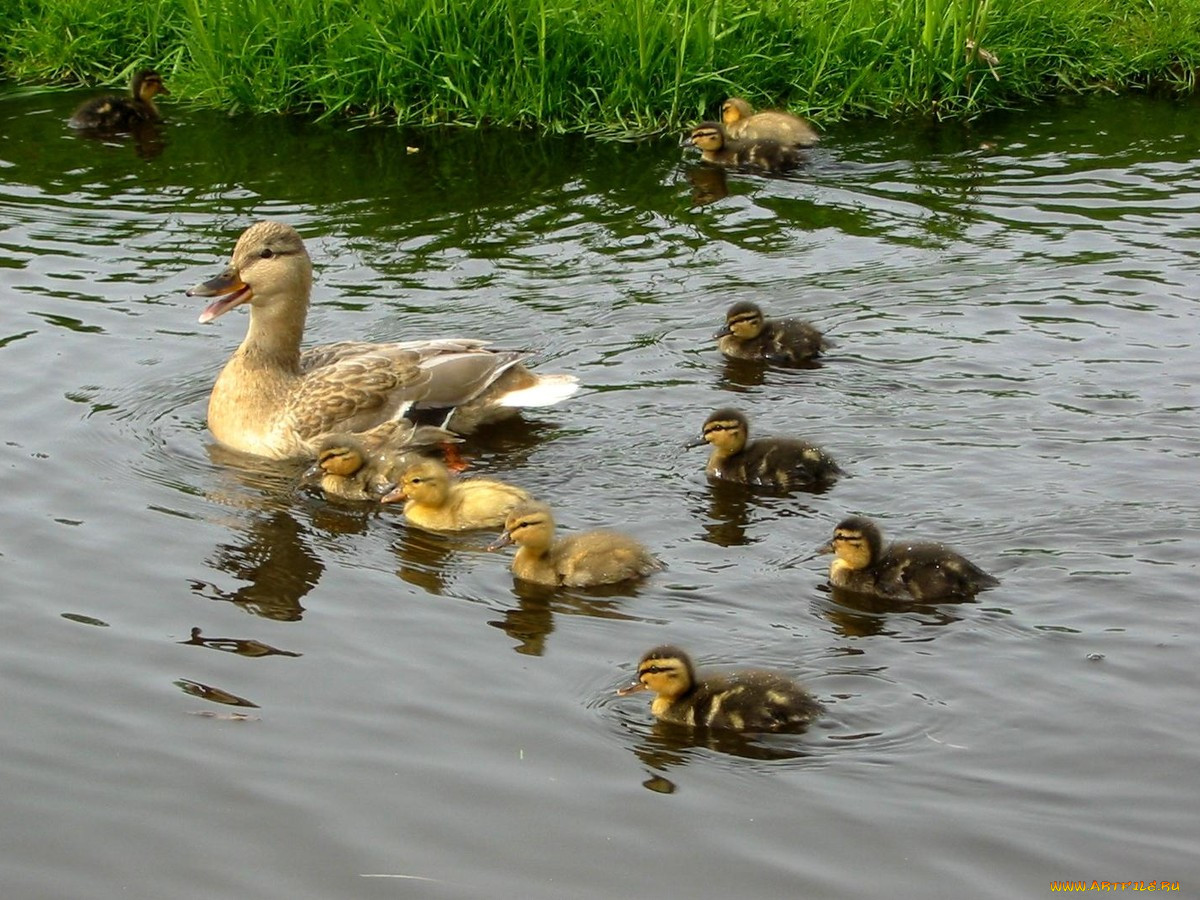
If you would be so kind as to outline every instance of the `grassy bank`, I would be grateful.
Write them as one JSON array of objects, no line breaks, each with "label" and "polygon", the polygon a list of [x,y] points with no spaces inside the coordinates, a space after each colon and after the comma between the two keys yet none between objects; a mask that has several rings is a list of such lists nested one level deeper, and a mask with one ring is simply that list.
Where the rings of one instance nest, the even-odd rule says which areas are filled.
[{"label": "grassy bank", "polygon": [[679,126],[711,114],[721,98],[734,93],[826,120],[860,114],[898,115],[917,111],[957,117],[1000,106],[1019,105],[1053,92],[1162,86],[1179,91],[1193,91],[1200,64],[1200,4],[1195,0],[787,0],[290,0],[87,0],[9,0],[0,11],[0,71],[8,78],[27,83],[118,83],[134,65],[152,64],[162,70],[177,99],[221,108],[394,118],[407,123],[433,122],[532,124],[551,129],[641,132]]}]

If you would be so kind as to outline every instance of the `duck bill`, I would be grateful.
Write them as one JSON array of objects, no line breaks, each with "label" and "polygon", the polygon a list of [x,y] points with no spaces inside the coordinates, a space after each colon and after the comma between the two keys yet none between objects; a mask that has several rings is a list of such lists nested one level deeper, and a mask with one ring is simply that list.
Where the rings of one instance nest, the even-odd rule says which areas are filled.
[{"label": "duck bill", "polygon": [[648,689],[646,685],[639,680],[638,680],[621,687],[616,692],[618,696],[625,696]]},{"label": "duck bill", "polygon": [[383,494],[380,498],[380,503],[387,504],[400,502],[404,502],[408,499],[403,487],[396,485],[391,485],[386,488]]},{"label": "duck bill", "polygon": [[705,438],[701,437],[702,438],[685,443],[684,449],[694,449],[705,446],[708,442]]},{"label": "duck bill", "polygon": [[188,290],[186,296],[214,297],[218,298],[204,309],[198,319],[199,323],[207,323],[222,315],[231,309],[246,302],[252,298],[251,288],[242,281],[237,270],[231,266],[219,275]]},{"label": "duck bill", "polygon": [[789,567],[802,563],[810,561],[821,555],[832,553],[834,552],[833,542],[831,541],[816,548],[809,552],[785,561],[782,565]]},{"label": "duck bill", "polygon": [[727,325],[713,334],[714,339],[719,339],[732,334],[731,330]]},{"label": "duck bill", "polygon": [[489,551],[494,551],[513,543],[512,535],[508,532],[504,532],[491,544],[485,549]]},{"label": "duck bill", "polygon": [[304,471],[301,477],[301,483],[306,484],[318,483],[323,475],[323,470],[319,462],[315,462]]}]

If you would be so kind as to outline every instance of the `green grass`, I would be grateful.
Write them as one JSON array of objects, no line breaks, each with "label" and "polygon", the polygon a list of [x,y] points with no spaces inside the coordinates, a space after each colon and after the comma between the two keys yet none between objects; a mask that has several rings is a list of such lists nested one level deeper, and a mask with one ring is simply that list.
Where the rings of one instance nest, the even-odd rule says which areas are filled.
[{"label": "green grass", "polygon": [[638,134],[676,127],[711,114],[724,96],[743,95],[757,105],[781,105],[823,121],[861,114],[895,116],[917,112],[949,117],[969,116],[990,108],[1019,105],[1054,92],[1155,87],[1192,92],[1200,65],[1200,2],[1190,0],[570,0],[288,0],[286,17],[275,0],[10,0],[0,9],[0,73],[13,80],[40,83],[122,83],[137,66],[157,66],[179,100],[218,108],[390,119],[416,124],[437,123],[531,125],[546,129]]}]

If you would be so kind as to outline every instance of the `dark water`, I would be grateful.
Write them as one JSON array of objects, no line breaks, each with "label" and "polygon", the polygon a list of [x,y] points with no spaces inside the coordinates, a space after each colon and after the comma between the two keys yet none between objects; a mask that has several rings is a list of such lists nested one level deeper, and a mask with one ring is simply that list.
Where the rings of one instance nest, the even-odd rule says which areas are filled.
[{"label": "dark water", "polygon": [[[793,179],[715,178],[683,161],[671,140],[627,146],[505,133],[406,134],[170,110],[171,125],[140,143],[86,141],[63,127],[78,95],[9,96],[0,103],[0,332],[3,499],[0,503],[3,896],[7,898],[778,897],[1044,896],[1054,880],[1176,882],[1193,897],[1200,883],[1197,559],[1200,345],[1200,106],[1133,99],[1070,103],[959,127],[843,125]],[[514,587],[503,556],[483,552],[487,535],[439,536],[407,530],[398,515],[330,504],[296,489],[294,469],[226,458],[203,428],[207,389],[246,327],[241,311],[204,327],[185,288],[219,271],[243,227],[268,216],[300,227],[318,268],[309,340],[464,335],[539,348],[542,368],[579,374],[587,389],[567,404],[470,442],[475,472],[500,474],[550,499],[567,528],[612,524],[641,535],[671,566],[636,589],[557,593]],[[670,639],[708,663],[774,665],[808,681],[829,713],[805,735],[709,745],[654,726],[644,696],[614,697],[642,651]],[[890,534],[947,540],[1004,581],[974,602],[891,608],[836,599],[823,589],[825,560],[784,563],[821,542],[848,511],[874,515]],[[814,438],[852,473],[826,494],[773,497],[708,486],[701,452],[681,449],[713,407],[742,407],[759,430]],[[757,373],[725,367],[709,337],[736,298],[818,321],[839,343],[820,369]]]}]

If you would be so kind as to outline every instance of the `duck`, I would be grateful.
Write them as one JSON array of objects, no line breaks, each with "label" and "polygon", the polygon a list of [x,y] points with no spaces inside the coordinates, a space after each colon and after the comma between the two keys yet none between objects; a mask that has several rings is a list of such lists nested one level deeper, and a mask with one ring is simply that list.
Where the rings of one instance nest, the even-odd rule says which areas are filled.
[{"label": "duck", "polygon": [[725,100],[721,108],[722,123],[728,136],[735,139],[756,141],[761,140],[773,140],[788,146],[801,147],[810,147],[820,142],[820,137],[808,122],[801,118],[785,112],[774,110],[767,110],[756,113],[748,102],[741,98],[733,97]]},{"label": "duck", "polygon": [[512,543],[518,547],[511,566],[514,576],[525,581],[557,586],[587,587],[617,583],[643,577],[663,568],[664,564],[636,539],[616,531],[594,530],[558,539],[554,539],[555,523],[551,510],[545,503],[533,501],[514,508],[506,518],[502,535],[487,549],[494,550]]},{"label": "duck", "polygon": [[767,670],[747,669],[699,677],[689,655],[676,645],[661,645],[646,652],[639,661],[637,679],[616,692],[622,697],[646,689],[656,694],[651,705],[651,713],[661,721],[697,728],[721,729],[743,732],[785,732],[802,730],[823,712],[823,706],[801,685],[782,673]]},{"label": "duck", "polygon": [[415,463],[404,470],[396,487],[381,498],[384,504],[404,501],[404,515],[411,524],[432,531],[453,531],[499,527],[504,524],[509,513],[517,506],[534,498],[524,489],[498,480],[479,478],[453,479],[449,469],[438,460],[426,459]]},{"label": "duck", "polygon": [[745,415],[732,407],[714,410],[706,419],[701,429],[702,439],[688,444],[689,449],[709,444],[713,447],[706,466],[708,478],[782,490],[790,490],[795,488],[818,489],[830,486],[843,471],[840,467],[824,450],[804,440],[784,437],[770,437],[749,441],[749,422]]},{"label": "duck", "polygon": [[829,581],[835,587],[886,599],[901,599],[921,602],[952,598],[969,598],[978,592],[999,585],[999,580],[945,545],[933,542],[896,542],[885,547],[881,530],[871,519],[852,515],[835,526],[832,539],[816,551],[821,554],[832,553],[836,556],[830,566]]},{"label": "duck", "polygon": [[702,160],[715,165],[752,169],[771,174],[779,174],[795,168],[803,162],[803,156],[797,148],[769,139],[734,139],[728,136],[723,126],[717,122],[702,122],[691,130],[687,142],[700,149]]},{"label": "duck", "polygon": [[291,225],[267,220],[248,227],[238,239],[229,266],[221,274],[190,289],[188,295],[214,299],[198,317],[205,324],[244,304],[250,307],[248,334],[220,372],[210,394],[207,425],[217,442],[240,452],[273,459],[314,458],[316,445],[329,433],[364,433],[399,418],[467,434],[488,423],[511,417],[523,407],[553,405],[574,393],[580,386],[575,376],[535,374],[523,365],[528,351],[491,349],[487,340],[453,338],[376,343],[347,341],[300,350],[311,294],[312,262],[299,234]]},{"label": "duck", "polygon": [[127,131],[145,123],[156,123],[161,121],[161,114],[153,98],[160,94],[165,95],[170,94],[159,72],[149,69],[143,69],[134,74],[131,81],[130,96],[108,96],[95,98],[84,103],[73,113],[68,123],[71,127],[83,130],[106,131]]},{"label": "duck", "polygon": [[446,448],[461,440],[457,435],[437,427],[412,424],[403,419],[373,430],[367,440],[362,436],[344,432],[327,435],[316,445],[316,462],[304,473],[303,481],[315,481],[327,497],[344,500],[382,502],[407,468],[422,460],[437,447]]},{"label": "duck", "polygon": [[828,341],[818,329],[808,322],[795,319],[766,319],[761,308],[752,302],[739,302],[732,305],[726,313],[725,326],[715,334],[720,351],[729,359],[760,360],[783,366],[799,366],[810,363],[828,347]]}]

